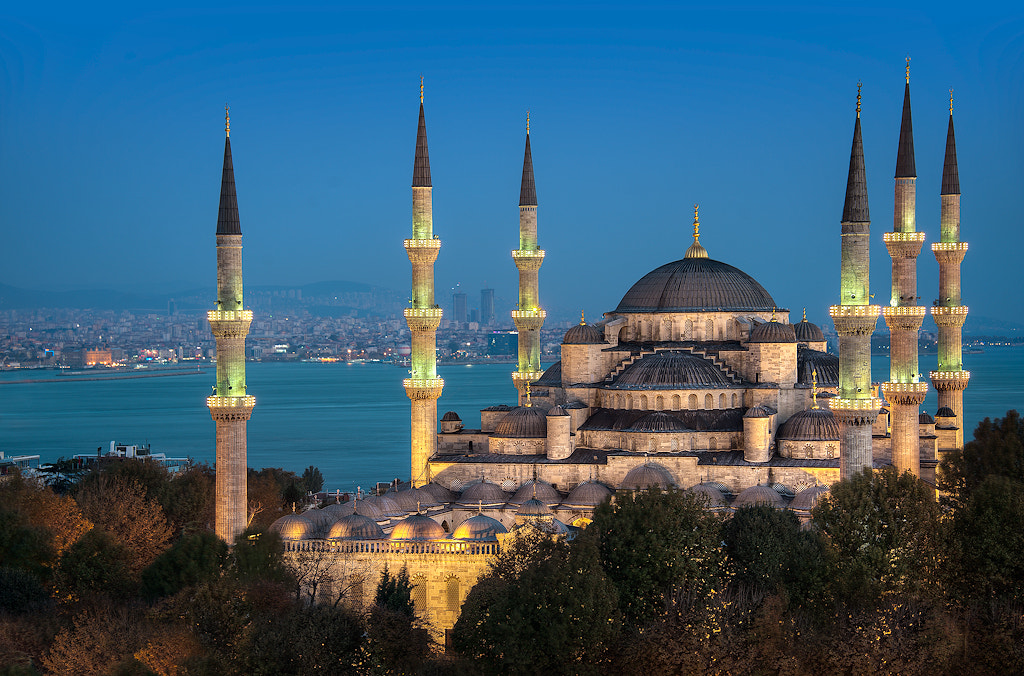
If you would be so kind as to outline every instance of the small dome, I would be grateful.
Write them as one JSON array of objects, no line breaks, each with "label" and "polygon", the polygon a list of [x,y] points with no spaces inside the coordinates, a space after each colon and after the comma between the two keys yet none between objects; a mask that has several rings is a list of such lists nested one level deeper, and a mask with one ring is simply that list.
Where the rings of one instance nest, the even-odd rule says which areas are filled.
[{"label": "small dome", "polygon": [[368,499],[353,500],[346,504],[351,505],[349,514],[354,512],[368,516],[376,520],[385,518],[383,511],[375,502]]},{"label": "small dome", "polygon": [[419,514],[414,514],[407,517],[395,525],[390,535],[390,540],[414,540],[421,541],[442,539],[446,537],[446,533],[440,524],[426,516]]},{"label": "small dome", "polygon": [[461,422],[461,419],[457,413],[453,411],[448,411],[442,416],[441,421],[457,422]]},{"label": "small dome", "polygon": [[725,507],[727,504],[722,491],[714,485],[707,483],[699,483],[685,490],[686,492],[700,496],[706,496],[708,503],[708,507],[713,508]]},{"label": "small dome", "polygon": [[822,485],[817,485],[803,490],[796,494],[789,506],[790,510],[808,512],[813,509],[824,495],[828,494],[830,490],[828,486]]},{"label": "small dome", "polygon": [[558,492],[548,482],[530,480],[522,484],[509,502],[517,505],[522,504],[531,499],[535,498],[544,503],[551,506],[559,504],[562,499]]},{"label": "small dome", "polygon": [[564,336],[562,344],[601,344],[605,343],[603,334],[596,328],[585,323],[581,323],[570,328]]},{"label": "small dome", "polygon": [[935,424],[935,420],[927,413],[922,411],[919,415],[919,424]]},{"label": "small dome", "polygon": [[563,507],[572,507],[591,508],[599,505],[612,496],[612,491],[602,484],[593,481],[589,481],[580,484],[574,488],[563,502]]},{"label": "small dome", "polygon": [[448,489],[436,483],[427,483],[419,489],[431,495],[441,504],[453,502],[455,498],[454,494]]},{"label": "small dome", "polygon": [[936,411],[935,418],[944,417],[955,418],[956,416],[955,412],[951,408],[943,406]]},{"label": "small dome", "polygon": [[466,541],[497,541],[497,534],[509,532],[497,519],[481,514],[477,514],[463,522],[455,530],[451,539]]},{"label": "small dome", "polygon": [[396,492],[390,492],[386,495],[393,500],[400,508],[406,512],[412,512],[431,507],[439,506],[442,503],[430,493],[418,488],[407,488]]},{"label": "small dome", "polygon": [[384,533],[380,526],[371,518],[362,514],[353,513],[338,520],[331,528],[328,535],[328,539],[378,540],[386,539]]},{"label": "small dome", "polygon": [[779,428],[776,436],[777,440],[805,441],[836,441],[841,439],[841,429],[831,410],[820,409],[810,409],[798,412],[785,421]]},{"label": "small dome", "polygon": [[678,351],[661,351],[639,359],[624,370],[608,388],[613,389],[685,389],[695,387],[726,387],[734,385],[723,371],[708,360],[688,352]]},{"label": "small dome", "polygon": [[652,487],[658,487],[662,489],[669,489],[674,485],[670,472],[658,465],[646,463],[635,467],[628,472],[623,480],[621,487],[625,489],[640,490]]},{"label": "small dome", "polygon": [[[388,517],[400,517],[406,515],[409,511],[404,509],[393,499],[387,495],[381,495],[379,496],[371,496],[362,501],[362,503],[375,505],[383,516]],[[362,504],[359,504],[359,511],[361,512]]]},{"label": "small dome", "polygon": [[820,328],[816,325],[804,319],[793,325],[794,333],[798,342],[824,342],[825,340],[823,333]]},{"label": "small dome", "polygon": [[545,414],[539,409],[532,406],[521,406],[513,409],[498,422],[493,433],[495,437],[516,438],[544,438],[547,434],[547,424]]},{"label": "small dome", "polygon": [[336,502],[322,508],[320,511],[330,515],[334,521],[335,520],[353,513],[353,501],[348,501],[344,502]]},{"label": "small dome", "polygon": [[768,486],[761,485],[757,485],[746,489],[739,494],[733,502],[732,507],[735,509],[745,506],[766,505],[777,508],[781,508],[785,506],[785,502],[780,493]]},{"label": "small dome", "polygon": [[309,539],[315,530],[314,524],[308,519],[301,515],[292,513],[281,517],[275,521],[270,525],[269,530],[276,532],[280,535],[281,539],[287,541],[295,541]]},{"label": "small dome", "polygon": [[746,418],[768,418],[776,412],[765,405],[758,405],[748,409],[743,417]]},{"label": "small dome", "polygon": [[517,510],[517,515],[527,517],[540,517],[552,515],[551,507],[540,500],[535,498],[531,498],[523,503]]},{"label": "small dome", "polygon": [[504,505],[507,500],[507,496],[500,486],[487,480],[483,480],[468,487],[467,487],[458,500],[459,504],[470,506],[495,506]]},{"label": "small dome", "polygon": [[563,407],[559,405],[552,408],[547,412],[547,417],[568,416],[569,414]]},{"label": "small dome", "polygon": [[688,427],[678,418],[665,412],[658,411],[643,416],[633,423],[627,430],[633,432],[669,432],[690,431]]},{"label": "small dome", "polygon": [[750,343],[793,343],[797,342],[793,327],[792,325],[778,322],[773,320],[759,325],[752,329],[748,341]]},{"label": "small dome", "polygon": [[337,515],[324,509],[311,509],[303,512],[302,516],[308,519],[314,526],[312,537],[319,538],[326,537],[332,526],[338,519]]}]

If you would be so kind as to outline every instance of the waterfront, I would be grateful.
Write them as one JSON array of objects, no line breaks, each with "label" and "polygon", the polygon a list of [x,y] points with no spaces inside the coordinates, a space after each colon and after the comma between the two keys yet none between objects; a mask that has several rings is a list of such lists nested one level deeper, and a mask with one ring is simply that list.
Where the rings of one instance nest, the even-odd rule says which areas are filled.
[{"label": "waterfront", "polygon": [[[324,474],[327,488],[347,490],[408,474],[409,402],[400,383],[406,371],[386,363],[250,363],[247,367],[249,389],[258,402],[248,429],[249,466],[280,466],[299,473],[308,465],[317,465]],[[127,443],[150,443],[154,451],[210,463],[214,460],[214,425],[203,403],[212,388],[213,372],[206,370],[199,374],[121,380],[61,378],[59,382],[12,383],[27,378],[26,371],[0,372],[0,407],[0,450],[10,454],[39,454],[44,462],[108,446],[111,440]],[[1024,411],[1024,348],[989,346],[984,353],[964,355],[965,367],[973,373],[965,398],[966,438],[970,439],[979,420],[1002,415],[1010,408]],[[514,401],[509,364],[439,366],[439,375],[447,381],[437,411],[457,410],[467,427],[478,427],[480,407]],[[887,380],[889,359],[880,355],[872,358],[874,381]],[[922,355],[920,365],[924,374],[935,367],[935,355]],[[937,395],[931,389],[922,410],[934,415]]]}]

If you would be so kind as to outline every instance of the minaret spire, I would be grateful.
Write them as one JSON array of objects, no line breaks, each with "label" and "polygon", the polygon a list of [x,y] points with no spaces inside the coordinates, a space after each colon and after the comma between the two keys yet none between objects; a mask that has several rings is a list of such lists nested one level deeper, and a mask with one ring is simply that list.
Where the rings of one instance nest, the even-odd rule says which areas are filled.
[{"label": "minaret spire", "polygon": [[708,258],[708,252],[699,242],[700,231],[699,214],[699,207],[695,202],[693,214],[693,242],[685,253],[684,258]]},{"label": "minaret spire", "polygon": [[404,313],[411,335],[411,377],[402,382],[411,401],[411,482],[415,488],[429,482],[429,461],[436,451],[437,401],[441,394],[444,382],[436,374],[436,335],[443,313],[434,300],[434,266],[442,242],[434,236],[432,228],[432,190],[423,99],[423,81],[421,76],[419,116],[415,152],[412,191],[413,202],[412,237],[403,242],[412,266],[412,284],[411,305]]},{"label": "minaret spire", "polygon": [[839,336],[840,375],[838,396],[829,405],[843,429],[840,458],[840,479],[846,479],[873,466],[871,429],[882,403],[873,394],[870,364],[870,343],[879,312],[879,306],[870,305],[869,280],[870,222],[860,119],[861,86],[858,82],[857,112],[850,158],[846,195],[841,225],[841,259],[840,304],[831,306],[830,313]]},{"label": "minaret spire", "polygon": [[254,397],[247,395],[244,352],[245,341],[252,319],[252,312],[243,309],[242,244],[230,142],[230,119],[225,105],[225,146],[220,201],[216,235],[217,261],[217,309],[208,312],[208,320],[216,340],[217,366],[214,394],[207,398],[207,405],[216,424],[215,530],[218,536],[230,543],[248,526],[247,497],[247,423],[255,404]]}]

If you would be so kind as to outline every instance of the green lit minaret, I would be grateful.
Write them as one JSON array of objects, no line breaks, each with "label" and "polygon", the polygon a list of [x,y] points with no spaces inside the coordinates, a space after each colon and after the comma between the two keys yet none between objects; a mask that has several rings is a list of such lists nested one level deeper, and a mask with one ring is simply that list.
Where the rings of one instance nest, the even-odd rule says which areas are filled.
[{"label": "green lit minaret", "polygon": [[953,120],[952,89],[950,92],[949,118],[941,189],[940,242],[932,244],[932,250],[939,264],[939,299],[931,311],[938,328],[938,369],[930,373],[933,386],[937,390],[939,408],[948,407],[956,414],[957,429],[955,448],[963,448],[963,391],[968,384],[970,373],[963,370],[962,351],[962,328],[969,310],[962,305],[960,267],[968,248],[967,243],[960,241],[960,192]]},{"label": "green lit minaret", "polygon": [[908,471],[920,477],[919,411],[928,389],[927,383],[921,380],[918,357],[918,336],[927,308],[917,305],[917,259],[925,239],[925,234],[916,230],[916,178],[910,96],[908,57],[904,98],[895,175],[894,231],[884,233],[884,240],[892,260],[892,290],[890,304],[881,310],[890,332],[890,380],[882,385],[882,392],[890,407],[892,463],[900,473]]},{"label": "green lit minaret", "polygon": [[436,333],[442,317],[442,309],[436,305],[434,297],[434,267],[442,242],[432,234],[432,191],[423,100],[423,84],[421,78],[419,116],[412,186],[412,238],[403,242],[412,266],[412,305],[403,312],[411,333],[411,377],[404,380],[404,386],[411,403],[411,479],[413,486],[418,487],[429,482],[427,463],[436,450],[437,419],[437,400],[441,395],[444,382],[436,373]]},{"label": "green lit minaret", "polygon": [[545,251],[538,247],[537,224],[537,201],[529,133],[530,125],[528,116],[519,208],[520,215],[519,248],[512,251],[512,257],[519,272],[519,301],[517,309],[512,312],[512,317],[518,332],[518,369],[512,375],[513,382],[518,391],[519,404],[524,404],[527,384],[539,379],[543,374],[540,359],[540,331],[547,313],[539,306],[539,287],[538,274],[545,255]]},{"label": "green lit minaret", "polygon": [[872,466],[872,427],[881,406],[881,400],[874,396],[871,378],[870,343],[879,313],[879,306],[870,304],[869,277],[870,219],[860,118],[861,96],[858,84],[857,109],[841,228],[841,303],[830,307],[830,311],[839,339],[840,377],[838,397],[831,400],[831,409],[843,428],[840,459],[840,479],[846,479]]},{"label": "green lit minaret", "polygon": [[242,241],[232,161],[228,109],[225,107],[226,133],[219,212],[216,234],[217,262],[217,308],[208,312],[208,319],[216,341],[217,367],[214,394],[207,398],[207,405],[216,424],[215,530],[218,536],[230,543],[247,527],[247,424],[255,403],[254,397],[247,395],[245,368],[245,340],[252,318],[252,311],[243,310]]}]

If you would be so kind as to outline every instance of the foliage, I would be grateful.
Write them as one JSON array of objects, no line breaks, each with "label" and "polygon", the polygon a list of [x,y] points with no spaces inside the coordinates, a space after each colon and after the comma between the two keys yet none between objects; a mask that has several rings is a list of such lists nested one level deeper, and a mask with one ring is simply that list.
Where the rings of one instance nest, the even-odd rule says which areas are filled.
[{"label": "foliage", "polygon": [[248,629],[240,651],[242,673],[256,675],[355,674],[363,635],[363,625],[359,616],[352,610],[344,606],[336,607],[315,605],[307,607],[295,604],[284,614],[263,616]]},{"label": "foliage", "polygon": [[301,482],[306,492],[313,493],[319,493],[323,488],[324,482],[324,478],[320,470],[315,466],[311,465],[304,470],[301,478]]},{"label": "foliage", "polygon": [[49,487],[32,480],[26,480],[18,474],[0,484],[0,510],[3,506],[21,513],[33,526],[43,528],[48,532],[49,543],[53,550],[53,557],[57,558],[86,532],[92,528],[92,524],[84,518],[77,504],[72,497],[65,495],[58,495]]},{"label": "foliage", "polygon": [[930,488],[909,472],[899,475],[893,467],[873,471],[865,470],[849,480],[836,483],[812,512],[812,522],[826,538],[837,559],[836,590],[840,599],[857,604],[873,604],[884,594],[898,593],[914,598],[924,594],[937,592],[941,571],[940,553],[943,549],[943,534],[937,505]]},{"label": "foliage", "polygon": [[219,575],[226,560],[228,552],[227,545],[210,531],[199,531],[182,537],[168,550],[164,552],[147,568],[142,573],[142,594],[151,599],[177,593],[180,589],[214,579]]},{"label": "foliage", "polygon": [[269,581],[291,585],[295,582],[283,560],[283,546],[279,535],[275,531],[259,532],[249,529],[238,535],[231,551],[232,557],[230,572],[234,578],[244,583],[250,583],[256,581]]},{"label": "foliage", "polygon": [[157,676],[183,676],[186,672],[184,665],[191,659],[199,655],[202,649],[193,634],[185,627],[179,624],[160,624],[153,628],[145,640],[145,645],[134,653],[133,658]]},{"label": "foliage", "polygon": [[415,609],[411,598],[412,586],[407,569],[403,566],[398,575],[392,576],[389,572],[387,565],[385,566],[375,592],[374,605],[389,611],[403,614],[408,617],[414,617]]},{"label": "foliage", "polygon": [[664,612],[667,597],[680,588],[694,589],[705,595],[721,587],[723,572],[723,554],[720,547],[719,519],[703,509],[703,503],[698,496],[676,491],[664,492],[654,489],[633,494],[619,493],[614,501],[604,503],[595,510],[593,521],[581,537],[596,538],[602,569],[618,590],[621,610],[627,622],[639,624]]},{"label": "foliage", "polygon": [[35,612],[45,607],[51,598],[47,589],[43,587],[38,577],[25,569],[5,566],[0,566],[0,612],[15,614]]},{"label": "foliage", "polygon": [[132,588],[129,563],[132,557],[125,548],[104,531],[95,529],[83,536],[62,555],[57,565],[54,577],[55,596],[62,601],[83,599],[98,594],[118,598],[130,595]]},{"label": "foliage", "polygon": [[375,604],[370,610],[367,619],[366,640],[364,652],[365,662],[364,669],[370,673],[383,674],[404,674],[415,673],[430,652],[431,644],[428,632],[415,617],[400,610],[394,610]]},{"label": "foliage", "polygon": [[1024,528],[1024,485],[1005,476],[989,475],[972,491],[966,503],[953,514],[953,538],[956,548],[956,556],[952,557],[951,567],[959,593],[963,596],[985,599],[1005,597],[1024,602]]},{"label": "foliage", "polygon": [[43,475],[45,484],[50,487],[57,493],[63,495],[74,489],[78,482],[87,472],[83,464],[78,460],[61,457],[55,461],[38,467],[38,471]]},{"label": "foliage", "polygon": [[49,544],[49,534],[41,528],[33,526],[23,514],[2,508],[0,508],[0,566],[23,569],[37,576],[45,575],[47,571],[46,567],[53,557],[53,551]]},{"label": "foliage", "polygon": [[108,674],[124,661],[132,658],[133,652],[139,648],[142,641],[141,616],[139,610],[124,606],[118,606],[87,611],[75,617],[72,626],[62,629],[55,637],[49,651],[42,661],[48,673],[58,676],[98,676]]},{"label": "foliage", "polygon": [[945,502],[955,509],[962,508],[987,476],[993,475],[1005,477],[1024,485],[1024,422],[1016,410],[1009,410],[1004,418],[992,420],[986,417],[974,431],[974,440],[966,443],[962,450],[952,452],[941,464],[939,474],[939,487],[945,494]]}]

